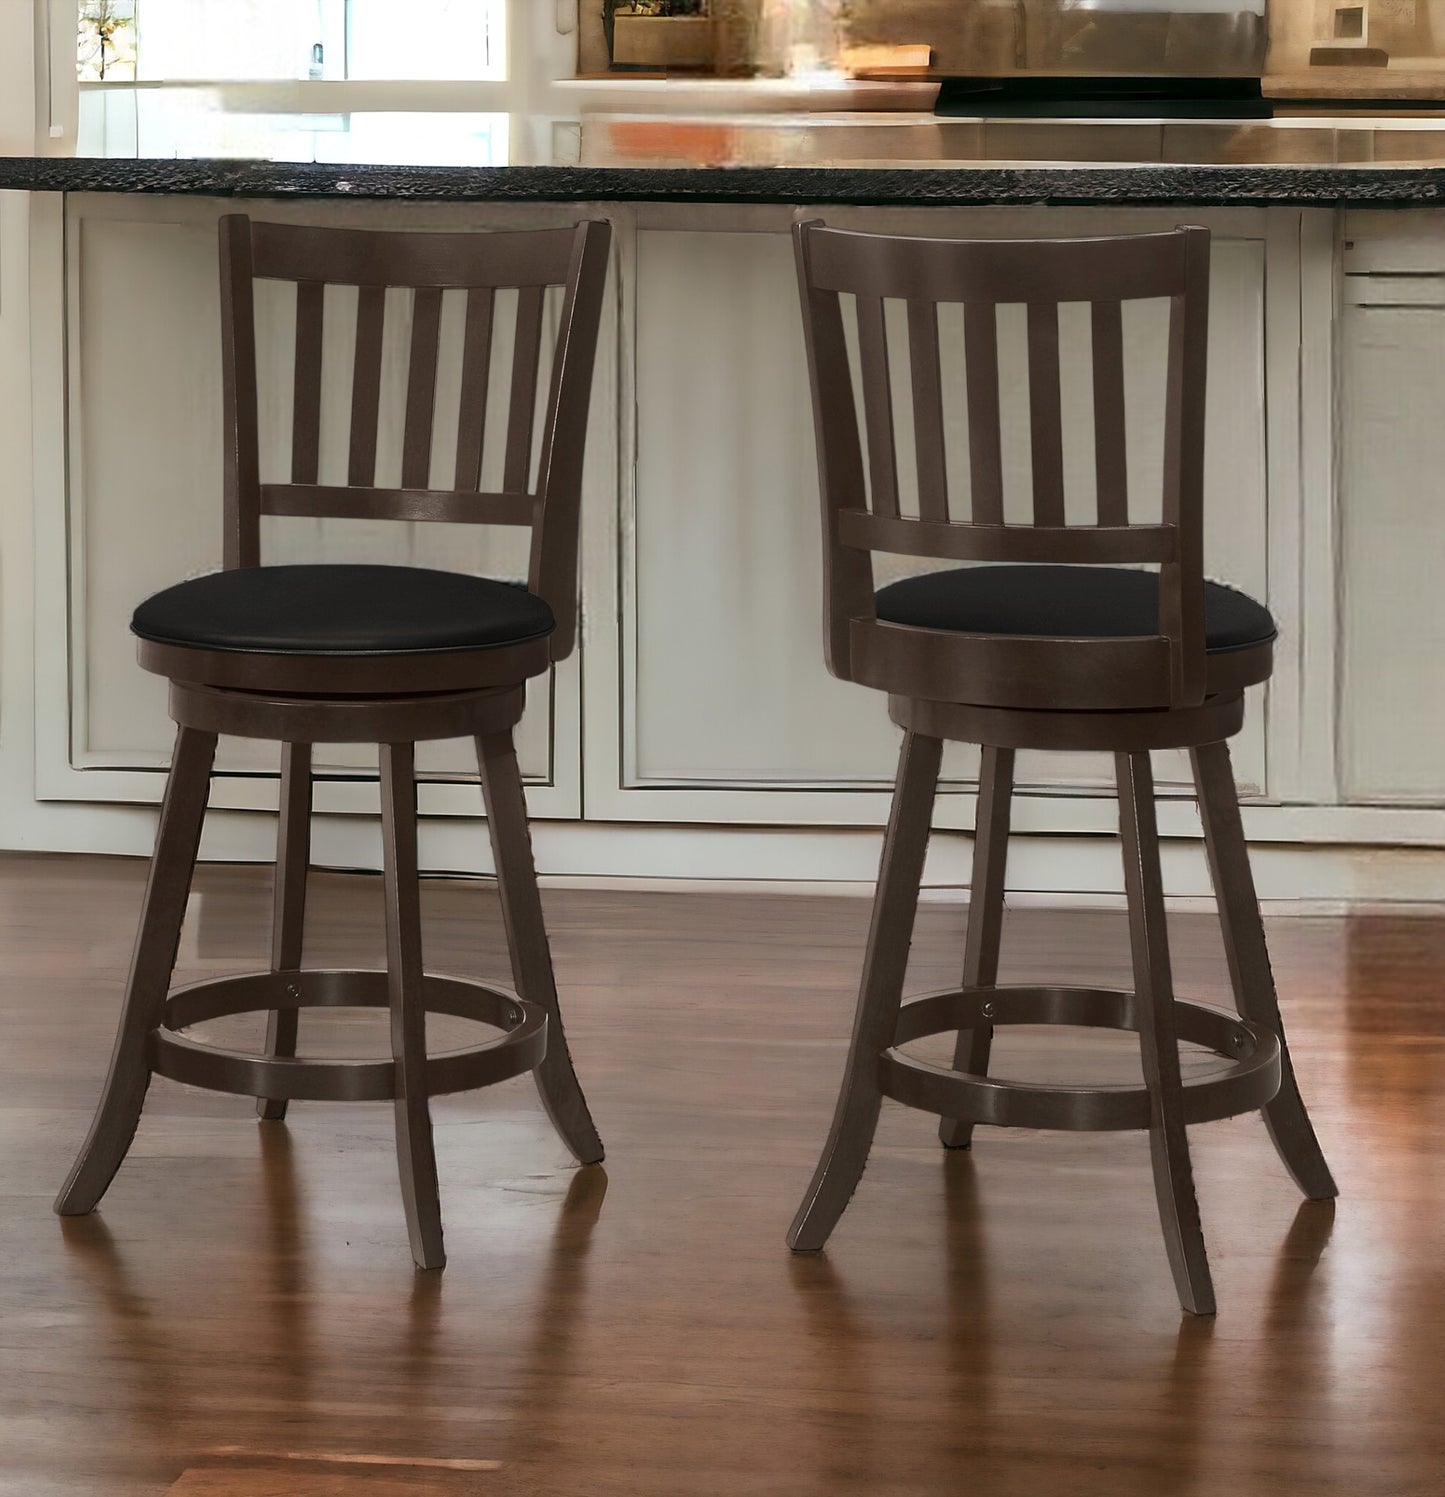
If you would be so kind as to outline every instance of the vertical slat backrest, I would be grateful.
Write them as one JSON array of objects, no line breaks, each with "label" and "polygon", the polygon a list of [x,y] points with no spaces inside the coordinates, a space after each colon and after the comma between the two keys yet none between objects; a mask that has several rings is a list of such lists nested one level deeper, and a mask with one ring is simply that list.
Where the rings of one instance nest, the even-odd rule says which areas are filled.
[{"label": "vertical slat backrest", "polygon": [[916,299],[908,303],[908,319],[919,511],[920,519],[947,523],[949,518],[941,369],[936,305]]},{"label": "vertical slat backrest", "polygon": [[858,335],[863,400],[867,433],[872,501],[876,513],[895,516],[899,513],[897,465],[893,428],[893,401],[884,302],[879,297],[860,297],[857,301]]},{"label": "vertical slat backrest", "polygon": [[[228,215],[220,221],[221,322],[223,394],[223,565],[228,569],[259,564],[259,536],[260,484],[253,254],[249,220],[240,215]],[[316,368],[319,379],[319,349]]]},{"label": "vertical slat backrest", "polygon": [[409,360],[401,477],[402,488],[427,488],[430,476],[431,458],[443,292],[437,288],[419,288],[414,294],[412,332]]},{"label": "vertical slat backrest", "polygon": [[319,457],[323,351],[324,283],[304,281],[297,286],[297,306],[292,447],[292,483],[313,485],[319,482]]},{"label": "vertical slat backrest", "polygon": [[464,343],[455,479],[458,488],[480,489],[485,422],[488,402],[495,294],[492,288],[473,288],[468,291]]},{"label": "vertical slat backrest", "polygon": [[376,455],[380,414],[381,374],[385,318],[386,287],[365,284],[359,288],[352,390],[348,484],[353,487],[373,487],[376,481]]},{"label": "vertical slat backrest", "polygon": [[1099,302],[1092,305],[1092,344],[1095,429],[1096,486],[1099,524],[1109,526],[1128,525],[1128,459],[1122,318],[1122,302]]},{"label": "vertical slat backrest", "polygon": [[514,339],[513,368],[503,486],[505,491],[520,492],[526,489],[532,454],[536,389],[540,361],[544,288],[539,285],[520,289]]},{"label": "vertical slat backrest", "polygon": [[1176,557],[1161,568],[1160,602],[1161,630],[1171,641],[1172,699],[1189,704],[1203,701],[1206,682],[1203,580],[1204,471],[1206,423],[1205,396],[1208,359],[1210,236],[1204,229],[1183,230],[1185,269],[1183,290],[1172,298],[1164,473],[1163,520],[1175,529],[1178,539]]},{"label": "vertical slat backrest", "polygon": [[[588,409],[606,282],[611,228],[598,220],[559,230],[475,234],[378,232],[259,223],[230,214],[220,224],[225,425],[225,566],[260,564],[260,518],[267,514],[518,525],[531,529],[528,586],[549,602],[559,623],[553,638],[553,658],[565,657],[575,641],[577,529]],[[260,472],[254,281],[290,281],[297,287],[289,483],[262,483]],[[321,483],[323,368],[328,287],[357,288],[345,483]],[[378,433],[381,426],[388,291],[411,291],[411,312],[398,487],[378,485]],[[465,296],[454,474],[450,487],[432,487],[445,293]],[[482,492],[498,291],[515,292],[516,311],[499,491]],[[554,286],[563,291],[539,443],[537,414],[549,291]]]},{"label": "vertical slat backrest", "polygon": [[1059,306],[1057,302],[1035,301],[1028,303],[1028,349],[1034,521],[1039,526],[1064,526],[1065,510],[1059,339]]},{"label": "vertical slat backrest", "polygon": [[[1169,645],[1171,703],[1200,701],[1204,682],[1202,531],[1204,396],[1207,356],[1209,234],[1201,228],[1112,239],[967,242],[848,233],[800,223],[795,232],[813,389],[828,552],[830,664],[847,676],[848,620],[871,614],[873,551],[949,560],[1160,565],[1160,632]],[[1170,302],[1162,524],[1130,523],[1122,304],[1157,299]],[[1068,523],[1060,308],[1077,302],[1090,305],[1097,517],[1094,526]],[[1032,524],[1006,524],[998,307],[1021,304],[1026,313]],[[970,514],[966,520],[952,519],[937,309],[946,302],[963,304]],[[918,515],[903,514],[897,479],[896,434],[886,332],[889,301],[905,303]],[[864,433],[858,429],[843,310],[845,296],[856,306]]]},{"label": "vertical slat backrest", "polygon": [[[869,553],[843,544],[840,528],[843,516],[864,511],[869,495],[863,471],[863,455],[840,296],[818,287],[813,264],[814,235],[806,224],[795,227],[795,244],[812,400],[820,488],[823,540],[825,656],[831,673],[846,680],[850,675],[850,620],[873,606],[873,579]],[[867,389],[867,354],[862,351],[868,298],[857,297],[865,398]],[[874,465],[874,513],[887,516],[876,480],[876,457],[870,433],[870,460]],[[883,302],[877,299],[880,338]],[[891,451],[891,411],[886,422]],[[897,515],[895,487],[892,514]]]},{"label": "vertical slat backrest", "polygon": [[965,305],[965,347],[969,434],[972,514],[975,523],[1000,526],[1004,523],[1003,474],[996,306],[992,303],[971,302]]}]

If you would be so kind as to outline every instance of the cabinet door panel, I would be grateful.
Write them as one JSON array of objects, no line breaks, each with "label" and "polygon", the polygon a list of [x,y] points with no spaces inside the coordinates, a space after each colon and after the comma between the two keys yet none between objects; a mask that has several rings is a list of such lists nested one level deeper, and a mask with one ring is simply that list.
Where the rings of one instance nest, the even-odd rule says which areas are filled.
[{"label": "cabinet door panel", "polygon": [[[1445,592],[1441,588],[1440,560],[1445,554],[1445,508],[1439,501],[1440,474],[1445,470],[1445,374],[1440,357],[1445,331],[1445,277],[1429,277],[1397,287],[1387,276],[1350,279],[1343,340],[1341,505],[1342,573],[1341,771],[1343,792],[1350,801],[1445,802],[1445,699],[1440,690],[1441,662],[1445,657]],[[1412,304],[1398,304],[1401,289]]]}]

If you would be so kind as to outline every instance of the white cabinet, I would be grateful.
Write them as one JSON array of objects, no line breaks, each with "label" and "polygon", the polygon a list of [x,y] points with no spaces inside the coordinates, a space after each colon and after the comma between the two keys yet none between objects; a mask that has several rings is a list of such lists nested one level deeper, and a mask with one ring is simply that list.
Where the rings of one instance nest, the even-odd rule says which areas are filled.
[{"label": "white cabinet", "polygon": [[1445,439],[1445,247],[1440,214],[1352,224],[1346,249],[1341,351],[1341,785],[1345,798],[1362,803],[1445,804]]},{"label": "white cabinet", "polygon": [[[822,663],[819,521],[811,418],[786,208],[659,205],[543,206],[263,203],[245,205],[256,215],[326,223],[491,228],[553,224],[603,212],[616,226],[612,289],[598,364],[583,509],[583,627],[578,654],[534,691],[521,743],[533,813],[563,823],[538,831],[543,866],[559,874],[680,872],[719,877],[867,878],[875,842],[831,829],[876,826],[885,818],[896,740],[880,695],[831,680]],[[1433,489],[1445,465],[1445,214],[1346,215],[1342,261],[1334,213],[1223,209],[1187,215],[1215,231],[1205,560],[1210,574],[1269,602],[1283,629],[1273,682],[1255,696],[1235,752],[1250,834],[1272,844],[1444,843],[1445,729],[1437,684],[1445,624],[1437,560],[1445,551],[1445,511]],[[135,667],[128,614],[143,595],[220,561],[216,219],[232,205],[204,199],[37,195],[29,201],[35,623],[33,845],[108,846],[105,817],[158,796],[170,741],[163,685]],[[514,532],[278,520],[267,523],[268,556],[388,559],[517,572]],[[1168,229],[1185,214],[1097,209],[855,210],[819,214],[844,226],[921,234],[1035,237]],[[1015,822],[1021,832],[1111,834],[1118,822],[1108,763],[1088,756],[1027,756]],[[1161,390],[1148,365],[1164,331],[1164,308],[1146,303],[1128,314],[1132,495],[1158,494]],[[1082,309],[1064,309],[1067,465],[1076,519],[1089,516],[1093,482]],[[368,846],[376,793],[364,754],[330,749],[319,796],[344,860]],[[1028,875],[1043,889],[1115,889],[1117,849],[1079,838],[1034,842],[1055,862]],[[212,802],[241,810],[275,805],[275,746],[228,743]],[[467,744],[428,749],[421,805],[436,817],[478,817]],[[1009,489],[1021,503],[1029,482],[1022,351],[1005,312],[1003,383],[1016,408],[1005,420]],[[1162,827],[1170,836],[1198,836],[1181,757],[1158,756]],[[942,829],[971,826],[973,751],[951,747],[936,822]],[[395,459],[407,307],[403,294],[390,332],[382,465]],[[484,840],[463,823],[433,843],[432,867],[485,867]],[[259,818],[221,818],[210,856],[264,854]],[[1343,851],[1316,885],[1328,898],[1381,884]],[[262,297],[260,331],[280,367],[294,331],[285,302]],[[264,413],[272,455],[285,451],[289,383],[282,376]],[[344,409],[350,382],[343,318],[326,398]],[[948,429],[951,459],[963,481],[962,409]],[[12,747],[23,694],[10,671]],[[1290,893],[1303,863],[1291,860],[1277,886]],[[947,880],[966,876],[948,840]],[[945,358],[960,330],[944,317]],[[150,823],[122,843],[140,851]],[[882,578],[913,569],[888,559]]]}]

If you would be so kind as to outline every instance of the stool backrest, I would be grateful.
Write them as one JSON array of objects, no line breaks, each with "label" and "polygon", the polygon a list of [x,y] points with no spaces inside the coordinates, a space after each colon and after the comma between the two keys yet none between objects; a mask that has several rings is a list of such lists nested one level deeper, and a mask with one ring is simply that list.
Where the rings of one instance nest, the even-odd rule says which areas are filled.
[{"label": "stool backrest", "polygon": [[[875,623],[872,551],[943,560],[1027,563],[1158,564],[1161,569],[1159,639],[1096,642],[1087,667],[1094,679],[1117,675],[1120,702],[1183,705],[1202,700],[1205,676],[1203,601],[1202,515],[1210,238],[1204,228],[1118,238],[1038,241],[955,241],[851,233],[811,221],[795,227],[823,501],[829,666],[837,676],[859,680],[852,651]],[[1171,303],[1167,364],[1162,524],[1129,523],[1122,303],[1162,297]],[[1091,303],[1097,524],[1066,524],[1059,309],[1064,303]],[[1033,523],[1005,523],[997,306],[1026,305]],[[970,495],[968,520],[952,520],[946,461],[938,304],[963,303]],[[911,382],[918,515],[900,513],[893,385],[896,376]],[[891,368],[885,301],[906,303],[907,370]],[[854,387],[843,296],[853,300],[860,389]],[[1008,642],[1001,644],[988,661],[993,670],[1007,669]],[[929,695],[922,681],[905,694]]]},{"label": "stool backrest", "polygon": [[[577,555],[583,457],[610,242],[610,225],[596,220],[557,230],[484,233],[397,232],[294,226],[229,215],[220,219],[225,455],[225,567],[260,564],[260,517],[274,515],[511,525],[531,528],[528,587],[549,603],[558,622],[552,645],[554,660],[570,654],[576,635]],[[260,473],[254,281],[293,281],[297,287],[290,482],[262,483]],[[358,288],[346,483],[319,483],[325,290],[328,285]],[[399,487],[377,487],[377,450],[387,289],[414,290]],[[443,296],[449,290],[466,295],[454,479],[450,488],[430,488]],[[496,492],[480,492],[498,290],[517,291],[502,483]],[[536,472],[533,466],[546,291],[556,285],[564,289]]]}]

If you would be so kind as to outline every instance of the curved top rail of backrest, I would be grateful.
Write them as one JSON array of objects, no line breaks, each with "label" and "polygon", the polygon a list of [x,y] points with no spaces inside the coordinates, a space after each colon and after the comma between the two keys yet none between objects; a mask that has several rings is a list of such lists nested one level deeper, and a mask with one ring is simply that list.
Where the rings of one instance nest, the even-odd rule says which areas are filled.
[{"label": "curved top rail of backrest", "polygon": [[809,226],[808,231],[812,287],[821,290],[875,297],[944,302],[1014,303],[1115,301],[1174,297],[1186,291],[1188,230],[1145,235],[1086,239],[969,241],[897,237]]},{"label": "curved top rail of backrest", "polygon": [[[219,221],[224,420],[225,566],[259,565],[261,515],[383,519],[526,526],[531,532],[527,586],[550,604],[558,624],[551,641],[554,660],[568,655],[576,637],[578,536],[583,463],[594,366],[605,296],[611,229],[604,220],[589,220],[561,229],[469,233],[359,230],[256,222],[234,213]],[[290,481],[261,483],[254,284],[258,279],[294,282],[297,288]],[[345,482],[320,483],[326,286],[358,287]],[[413,291],[399,487],[376,482],[388,289]],[[443,303],[446,292],[460,293],[465,303],[453,484],[431,488]],[[516,292],[510,380],[491,391],[492,348],[498,329],[498,291]],[[482,492],[483,448],[489,449],[487,412],[492,398],[506,406],[500,491]],[[539,442],[535,442],[548,287],[564,288]]]},{"label": "curved top rail of backrest", "polygon": [[[1203,599],[1203,476],[1211,234],[1193,227],[1146,235],[1085,239],[968,241],[838,231],[816,221],[794,225],[824,515],[828,664],[848,680],[855,627],[876,622],[871,554],[875,551],[942,560],[1015,563],[1156,564],[1161,568],[1159,634],[1168,645],[1168,678],[1160,688],[1162,704],[1187,705],[1201,701],[1205,683]],[[1129,521],[1123,302],[1165,299],[1170,305],[1163,444],[1162,524],[1143,525]],[[1098,524],[1082,525],[1067,520],[1059,308],[1090,303]],[[998,307],[1009,303],[1027,306],[1027,388],[1033,523],[1006,521]],[[970,517],[958,520],[950,508],[947,421],[938,307],[942,303],[963,304]],[[910,515],[901,506],[894,384],[910,386],[918,510]],[[906,302],[906,358],[897,359],[884,305]],[[842,306],[852,296],[856,335],[851,347]]]},{"label": "curved top rail of backrest", "polygon": [[565,284],[568,278],[576,237],[575,228],[475,233],[359,230],[250,221],[252,273],[256,278],[360,286],[439,289],[516,288]]}]

